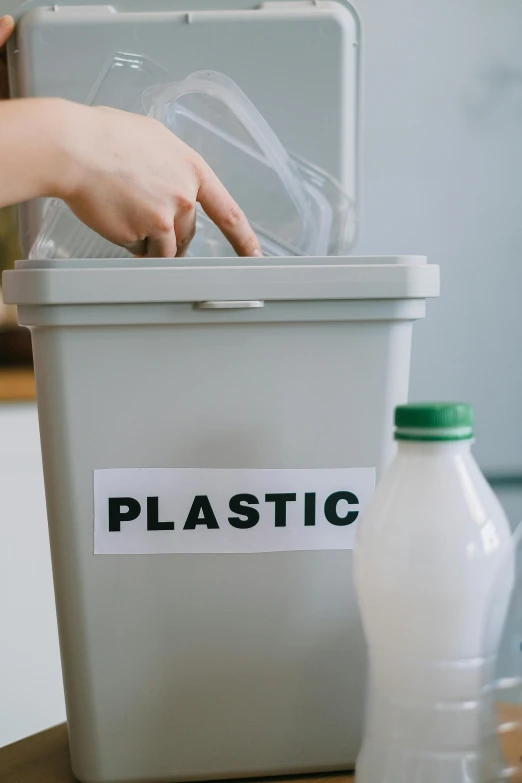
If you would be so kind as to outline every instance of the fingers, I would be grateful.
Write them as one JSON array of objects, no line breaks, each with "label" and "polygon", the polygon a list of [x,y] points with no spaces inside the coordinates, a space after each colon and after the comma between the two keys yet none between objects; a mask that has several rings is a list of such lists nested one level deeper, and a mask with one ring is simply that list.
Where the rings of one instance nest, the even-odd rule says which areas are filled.
[{"label": "fingers", "polygon": [[177,246],[177,257],[184,257],[195,234],[196,230],[196,211],[194,206],[190,209],[182,212],[176,216],[174,224]]},{"label": "fingers", "polygon": [[175,258],[177,250],[176,237],[173,228],[172,230],[159,233],[146,239],[124,244],[123,247],[136,258]]},{"label": "fingers", "polygon": [[14,28],[14,21],[12,17],[8,15],[3,15],[5,16],[0,17],[0,48],[4,46],[12,35]]},{"label": "fingers", "polygon": [[145,243],[140,243],[139,253],[131,250],[136,255],[146,256],[150,258],[172,258],[185,256],[196,230],[196,212],[194,206],[184,209],[175,217],[172,230],[162,232],[148,238]]},{"label": "fingers", "polygon": [[138,257],[159,258],[168,258],[183,257],[186,253],[195,233],[196,227],[196,215],[195,206],[192,202],[188,201],[178,206],[178,212],[173,219],[172,228],[166,226],[152,234],[145,240],[136,242],[126,246],[130,253]]},{"label": "fingers", "polygon": [[146,256],[149,258],[175,258],[177,253],[177,246],[176,235],[174,229],[174,225],[170,230],[155,234],[147,238]]},{"label": "fingers", "polygon": [[239,256],[256,257],[262,256],[262,251],[256,236],[249,224],[244,214],[214,173],[204,162],[198,162],[198,173],[200,184],[197,199],[210,219],[217,225]]},{"label": "fingers", "polygon": [[125,249],[134,256],[138,258],[142,258],[147,256],[147,252],[148,240],[141,240],[131,243],[121,244]]}]

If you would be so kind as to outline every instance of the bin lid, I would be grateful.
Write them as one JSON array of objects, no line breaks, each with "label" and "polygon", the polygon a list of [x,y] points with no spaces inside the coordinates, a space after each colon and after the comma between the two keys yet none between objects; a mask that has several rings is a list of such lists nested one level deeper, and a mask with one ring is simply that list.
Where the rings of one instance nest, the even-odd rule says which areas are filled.
[{"label": "bin lid", "polygon": [[15,269],[3,273],[3,290],[6,303],[20,305],[63,305],[173,303],[290,301],[404,299],[421,299],[439,296],[439,268],[419,256],[359,257],[315,258],[257,259],[132,259],[45,261],[18,261]]},{"label": "bin lid", "polygon": [[[182,82],[189,75],[203,70],[227,75],[250,100],[288,152],[293,170],[307,177],[306,198],[317,185],[318,170],[337,183],[353,204],[353,215],[346,222],[357,226],[360,68],[360,28],[358,18],[348,0],[324,1],[189,0],[119,0],[108,6],[92,0],[65,0],[64,4],[44,5],[37,0],[26,0],[13,9],[16,0],[7,2],[18,21],[17,31],[9,47],[10,79],[15,96],[58,96],[85,103],[90,101],[145,112],[140,103],[143,89],[164,82]],[[346,252],[346,248],[312,249],[320,233],[311,230],[322,204],[313,207],[305,243],[295,242],[298,224],[307,222],[302,198],[298,209],[287,212],[288,253],[316,254]],[[43,203],[33,203],[21,209],[22,247],[27,255],[42,225]],[[189,111],[170,113],[178,130],[182,119],[201,131],[209,117],[194,109],[194,91],[175,102]],[[100,76],[118,53],[129,54],[127,71],[120,60],[105,82]],[[132,71],[139,89],[129,91],[125,75]],[[238,201],[246,202],[240,191],[245,181],[228,184],[232,192],[238,184]],[[221,143],[230,129],[229,124],[221,127]],[[271,161],[279,175],[277,156]],[[135,67],[141,57],[142,69]],[[216,118],[216,104],[211,112]]]}]

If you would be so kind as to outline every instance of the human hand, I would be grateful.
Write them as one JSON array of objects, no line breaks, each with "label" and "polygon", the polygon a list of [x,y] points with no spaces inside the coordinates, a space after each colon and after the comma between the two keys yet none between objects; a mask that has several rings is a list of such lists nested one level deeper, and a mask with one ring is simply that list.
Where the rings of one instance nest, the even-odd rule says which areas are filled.
[{"label": "human hand", "polygon": [[8,81],[7,76],[7,69],[5,45],[13,33],[14,27],[14,21],[11,16],[2,16],[0,19],[0,100],[9,97]]},{"label": "human hand", "polygon": [[69,119],[62,125],[67,164],[57,173],[57,193],[69,206],[79,219],[111,242],[124,247],[137,256],[160,257],[184,256],[195,232],[197,202],[223,233],[239,256],[262,256],[260,245],[244,214],[210,168],[196,152],[186,145],[157,120],[107,108],[81,106],[62,102]]}]

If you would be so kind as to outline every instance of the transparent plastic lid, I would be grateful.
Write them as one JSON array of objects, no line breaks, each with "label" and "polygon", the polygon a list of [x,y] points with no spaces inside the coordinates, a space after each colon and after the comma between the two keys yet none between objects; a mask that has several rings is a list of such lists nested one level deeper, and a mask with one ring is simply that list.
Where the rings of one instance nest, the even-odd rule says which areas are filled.
[{"label": "transparent plastic lid", "polygon": [[[287,152],[263,117],[235,83],[225,75],[209,71],[196,72],[181,82],[169,83],[169,75],[146,58],[136,55],[118,53],[106,66],[92,91],[90,103],[94,105],[110,105],[121,109],[149,114],[160,121],[206,160],[243,210],[259,238],[264,254],[268,256],[317,256],[346,254],[352,248],[356,226],[354,201],[327,173]],[[52,201],[49,206],[37,239],[29,255],[30,259],[103,258],[128,257],[129,252],[108,242],[83,225],[62,201]],[[198,207],[196,234],[188,254],[193,257],[229,257],[236,254],[217,228]]]}]

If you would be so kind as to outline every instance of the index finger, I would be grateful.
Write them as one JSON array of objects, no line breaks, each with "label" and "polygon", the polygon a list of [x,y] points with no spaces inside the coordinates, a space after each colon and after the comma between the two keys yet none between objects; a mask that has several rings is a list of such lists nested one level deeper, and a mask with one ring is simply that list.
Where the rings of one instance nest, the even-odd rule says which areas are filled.
[{"label": "index finger", "polygon": [[198,190],[197,199],[204,211],[222,232],[239,256],[252,257],[262,257],[262,251],[258,240],[245,215],[215,174],[206,164],[202,164],[198,171],[200,185]]}]

